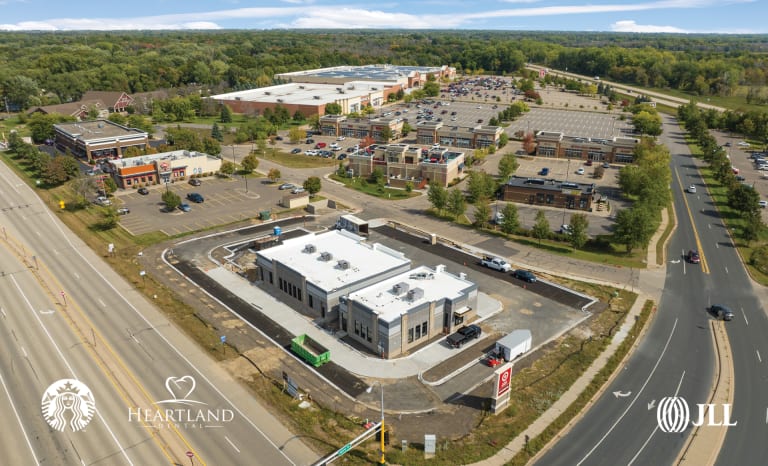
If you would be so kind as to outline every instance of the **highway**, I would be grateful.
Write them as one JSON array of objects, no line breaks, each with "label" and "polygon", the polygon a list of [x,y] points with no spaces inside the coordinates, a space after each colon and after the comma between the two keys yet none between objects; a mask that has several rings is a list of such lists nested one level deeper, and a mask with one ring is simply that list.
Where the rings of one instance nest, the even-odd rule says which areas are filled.
[{"label": "highway", "polygon": [[[738,439],[753,437],[742,426],[765,418],[765,408],[753,410],[752,420],[748,420],[746,412],[751,403],[740,403],[741,397],[749,399],[749,394],[740,395],[739,387],[744,385],[743,372],[754,371],[758,377],[756,349],[751,346],[751,334],[768,323],[758,305],[748,277],[702,183],[697,167],[682,139],[682,132],[673,119],[665,116],[662,140],[672,152],[672,187],[678,226],[669,243],[669,260],[662,298],[652,324],[642,342],[610,385],[585,415],[537,464],[548,465],[568,464],[591,465],[672,464],[691,430],[690,426],[682,433],[665,433],[658,428],[655,409],[662,397],[683,397],[691,408],[692,421],[698,414],[697,403],[706,403],[713,377],[715,361],[710,333],[708,308],[713,302],[728,304],[736,310],[737,318],[727,324],[736,363],[736,398],[732,420],[739,424],[731,428],[724,452],[731,456],[721,464],[757,464],[765,457],[764,445],[748,449]],[[683,257],[687,249],[700,249],[702,264],[688,264]],[[699,186],[696,194],[686,193],[683,188],[691,184]],[[758,348],[762,355],[768,349]],[[755,390],[742,388],[747,393]]]},{"label": "highway", "polygon": [[[228,464],[291,465],[310,464],[317,456],[257,403],[250,394],[202,350],[179,331],[142,296],[105,264],[101,257],[69,232],[26,185],[4,165],[0,165],[0,300],[3,356],[0,360],[0,401],[6,421],[0,452],[0,464]],[[49,385],[66,378],[79,380],[92,392],[95,408],[92,418],[83,430],[65,429],[62,433],[49,427],[42,415],[41,399]]]}]

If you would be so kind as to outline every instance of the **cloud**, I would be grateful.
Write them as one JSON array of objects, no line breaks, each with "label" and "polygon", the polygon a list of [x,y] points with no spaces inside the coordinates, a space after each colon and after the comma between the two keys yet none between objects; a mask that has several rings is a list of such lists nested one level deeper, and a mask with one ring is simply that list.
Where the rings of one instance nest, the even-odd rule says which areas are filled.
[{"label": "cloud", "polygon": [[611,30],[615,32],[626,32],[649,33],[689,33],[692,32],[672,26],[644,25],[640,25],[632,20],[622,20],[611,24]]}]

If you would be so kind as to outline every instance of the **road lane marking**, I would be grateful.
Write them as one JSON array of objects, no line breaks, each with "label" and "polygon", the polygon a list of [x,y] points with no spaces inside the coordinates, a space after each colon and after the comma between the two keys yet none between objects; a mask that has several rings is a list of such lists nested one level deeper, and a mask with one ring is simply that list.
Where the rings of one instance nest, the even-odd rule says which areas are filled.
[{"label": "road lane marking", "polygon": [[[12,275],[11,279],[18,292],[25,302],[29,310],[31,310],[39,326],[48,339],[60,359],[74,379],[78,378],[77,374],[67,359],[43,322],[34,310],[33,306],[21,287]],[[134,464],[128,455],[127,450],[120,442],[99,410],[96,410],[96,415],[105,427],[124,458],[130,465]]]},{"label": "road lane marking", "polygon": [[747,319],[746,315],[742,307],[741,309],[746,325],[749,325],[749,323]]},{"label": "road lane marking", "polygon": [[[695,225],[694,220],[688,201],[687,196],[683,195],[682,198],[688,214],[695,240],[700,256],[701,269],[704,273],[709,274],[709,269],[707,263],[706,257],[704,253],[698,231]],[[680,178],[679,172],[675,168],[675,175],[677,179],[680,189],[685,192],[682,182]]]},{"label": "road lane marking", "polygon": [[629,411],[640,396],[648,383],[654,374],[664,355],[675,331],[678,319],[676,318],[668,338],[657,360],[645,381],[635,396],[619,417],[602,437],[595,445],[576,465],[579,466],[594,452],[613,430]]},{"label": "road lane marking", "polygon": [[225,439],[232,447],[237,453],[241,453],[241,452],[230,439],[226,436],[224,436]]},{"label": "road lane marking", "polygon": [[761,356],[758,349],[757,351],[756,349],[756,352],[758,359],[761,364],[762,361]]},{"label": "road lane marking", "polygon": [[13,411],[17,421],[19,427],[24,437],[31,454],[34,459],[34,464],[41,464],[41,462],[36,455],[33,447],[28,436],[21,419],[17,409],[13,401],[12,395],[8,389],[4,379],[0,372],[0,381],[7,396],[7,399]]},{"label": "road lane marking", "polygon": [[106,307],[105,303],[102,301],[104,300],[98,299],[99,304],[103,307]]},{"label": "road lane marking", "polygon": [[[647,439],[635,455],[630,461],[627,466],[631,466],[647,445],[655,434],[659,428],[658,424],[657,424]],[[679,391],[686,371],[683,371],[679,382],[673,397],[677,397]]]}]

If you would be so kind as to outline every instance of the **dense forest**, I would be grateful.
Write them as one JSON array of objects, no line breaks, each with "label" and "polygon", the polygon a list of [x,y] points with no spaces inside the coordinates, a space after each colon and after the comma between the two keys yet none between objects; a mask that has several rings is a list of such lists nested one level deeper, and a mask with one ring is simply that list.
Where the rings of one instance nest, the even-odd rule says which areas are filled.
[{"label": "dense forest", "polygon": [[12,110],[73,101],[89,90],[118,90],[133,93],[198,85],[215,92],[227,89],[241,89],[274,84],[275,73],[330,66],[387,63],[403,65],[450,65],[465,73],[511,74],[530,62],[592,76],[596,75],[624,83],[686,91],[694,95],[743,96],[745,103],[768,104],[768,90],[765,86],[768,73],[768,43],[763,36],[529,32],[465,31],[331,31],[231,31],[1,33],[0,38],[0,89],[3,105]]}]

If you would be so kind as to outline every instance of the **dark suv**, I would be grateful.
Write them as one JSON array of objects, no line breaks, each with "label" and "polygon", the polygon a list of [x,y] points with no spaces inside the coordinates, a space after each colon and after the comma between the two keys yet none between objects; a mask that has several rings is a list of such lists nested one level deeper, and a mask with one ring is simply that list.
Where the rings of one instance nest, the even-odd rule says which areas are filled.
[{"label": "dark suv", "polygon": [[537,281],[536,276],[530,271],[522,269],[518,269],[513,272],[512,276],[516,278],[524,281],[529,283],[533,283]]},{"label": "dark suv", "polygon": [[464,344],[473,339],[479,338],[482,332],[481,328],[476,325],[469,325],[461,328],[447,338],[449,345],[455,348],[461,348]]},{"label": "dark suv", "polygon": [[733,311],[728,307],[724,305],[717,304],[713,304],[710,308],[710,312],[717,318],[726,321],[731,321],[734,315]]},{"label": "dark suv", "polygon": [[204,202],[204,198],[201,194],[197,193],[190,193],[185,197],[189,200],[196,203],[200,203]]}]

